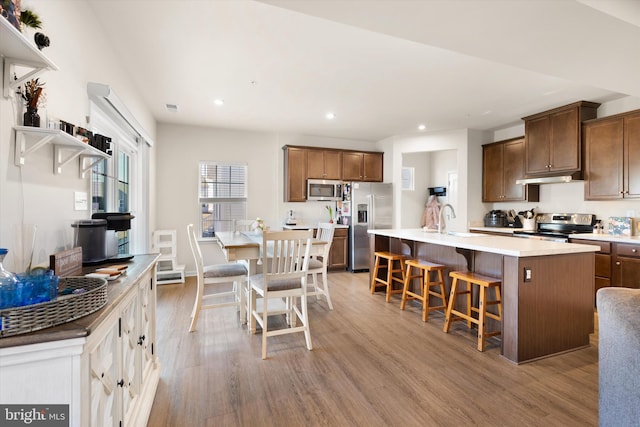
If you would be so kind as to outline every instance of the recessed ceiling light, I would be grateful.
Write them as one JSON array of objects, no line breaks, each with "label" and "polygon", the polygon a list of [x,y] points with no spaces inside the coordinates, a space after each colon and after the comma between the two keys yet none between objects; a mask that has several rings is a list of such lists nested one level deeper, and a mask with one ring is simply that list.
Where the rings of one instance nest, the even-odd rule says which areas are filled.
[{"label": "recessed ceiling light", "polygon": [[335,117],[335,113],[331,112],[327,112],[325,116],[327,120],[333,120]]},{"label": "recessed ceiling light", "polygon": [[167,104],[169,103],[165,104],[166,109],[170,112],[177,112],[178,110],[178,105],[176,104]]},{"label": "recessed ceiling light", "polygon": [[422,124],[418,125],[418,130],[422,130],[421,131],[426,129],[426,125]]},{"label": "recessed ceiling light", "polygon": [[214,103],[215,105],[220,106],[224,105],[224,100],[220,98],[216,99],[215,98]]}]

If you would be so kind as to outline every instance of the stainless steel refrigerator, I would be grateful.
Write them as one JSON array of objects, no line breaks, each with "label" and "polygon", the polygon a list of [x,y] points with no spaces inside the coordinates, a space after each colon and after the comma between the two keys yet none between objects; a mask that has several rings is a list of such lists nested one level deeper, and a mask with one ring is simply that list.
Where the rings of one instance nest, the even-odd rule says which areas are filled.
[{"label": "stainless steel refrigerator", "polygon": [[352,182],[351,187],[351,220],[349,244],[349,263],[351,271],[368,271],[370,259],[369,237],[368,229],[387,229],[392,228],[393,200],[393,191],[391,183]]}]

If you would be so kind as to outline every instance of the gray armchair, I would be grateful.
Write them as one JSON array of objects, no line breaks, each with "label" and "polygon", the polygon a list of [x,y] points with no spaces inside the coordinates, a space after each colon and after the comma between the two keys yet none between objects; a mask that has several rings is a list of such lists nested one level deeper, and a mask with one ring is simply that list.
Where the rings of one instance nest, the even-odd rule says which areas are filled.
[{"label": "gray armchair", "polygon": [[597,293],[597,303],[599,323],[599,423],[601,427],[617,426],[638,426],[640,422],[640,289],[616,288],[601,288]]}]

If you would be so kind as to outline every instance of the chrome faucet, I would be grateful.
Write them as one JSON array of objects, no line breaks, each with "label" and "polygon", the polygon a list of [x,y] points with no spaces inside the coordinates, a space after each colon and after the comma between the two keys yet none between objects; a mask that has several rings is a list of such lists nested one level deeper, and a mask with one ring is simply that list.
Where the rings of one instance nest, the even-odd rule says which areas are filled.
[{"label": "chrome faucet", "polygon": [[443,228],[443,218],[444,212],[446,207],[449,207],[451,211],[452,218],[456,218],[455,212],[453,206],[447,203],[440,209],[438,225],[438,233],[443,234],[446,227],[446,224]]}]

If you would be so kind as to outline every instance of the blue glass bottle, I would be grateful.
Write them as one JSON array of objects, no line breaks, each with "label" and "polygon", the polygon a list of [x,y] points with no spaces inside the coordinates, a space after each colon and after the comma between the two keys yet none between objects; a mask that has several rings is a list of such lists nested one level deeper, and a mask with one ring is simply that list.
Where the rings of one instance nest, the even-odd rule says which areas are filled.
[{"label": "blue glass bottle", "polygon": [[17,295],[16,291],[17,287],[17,279],[15,275],[4,268],[3,263],[5,257],[8,252],[7,248],[0,248],[0,310],[7,308],[16,306],[16,300]]}]

